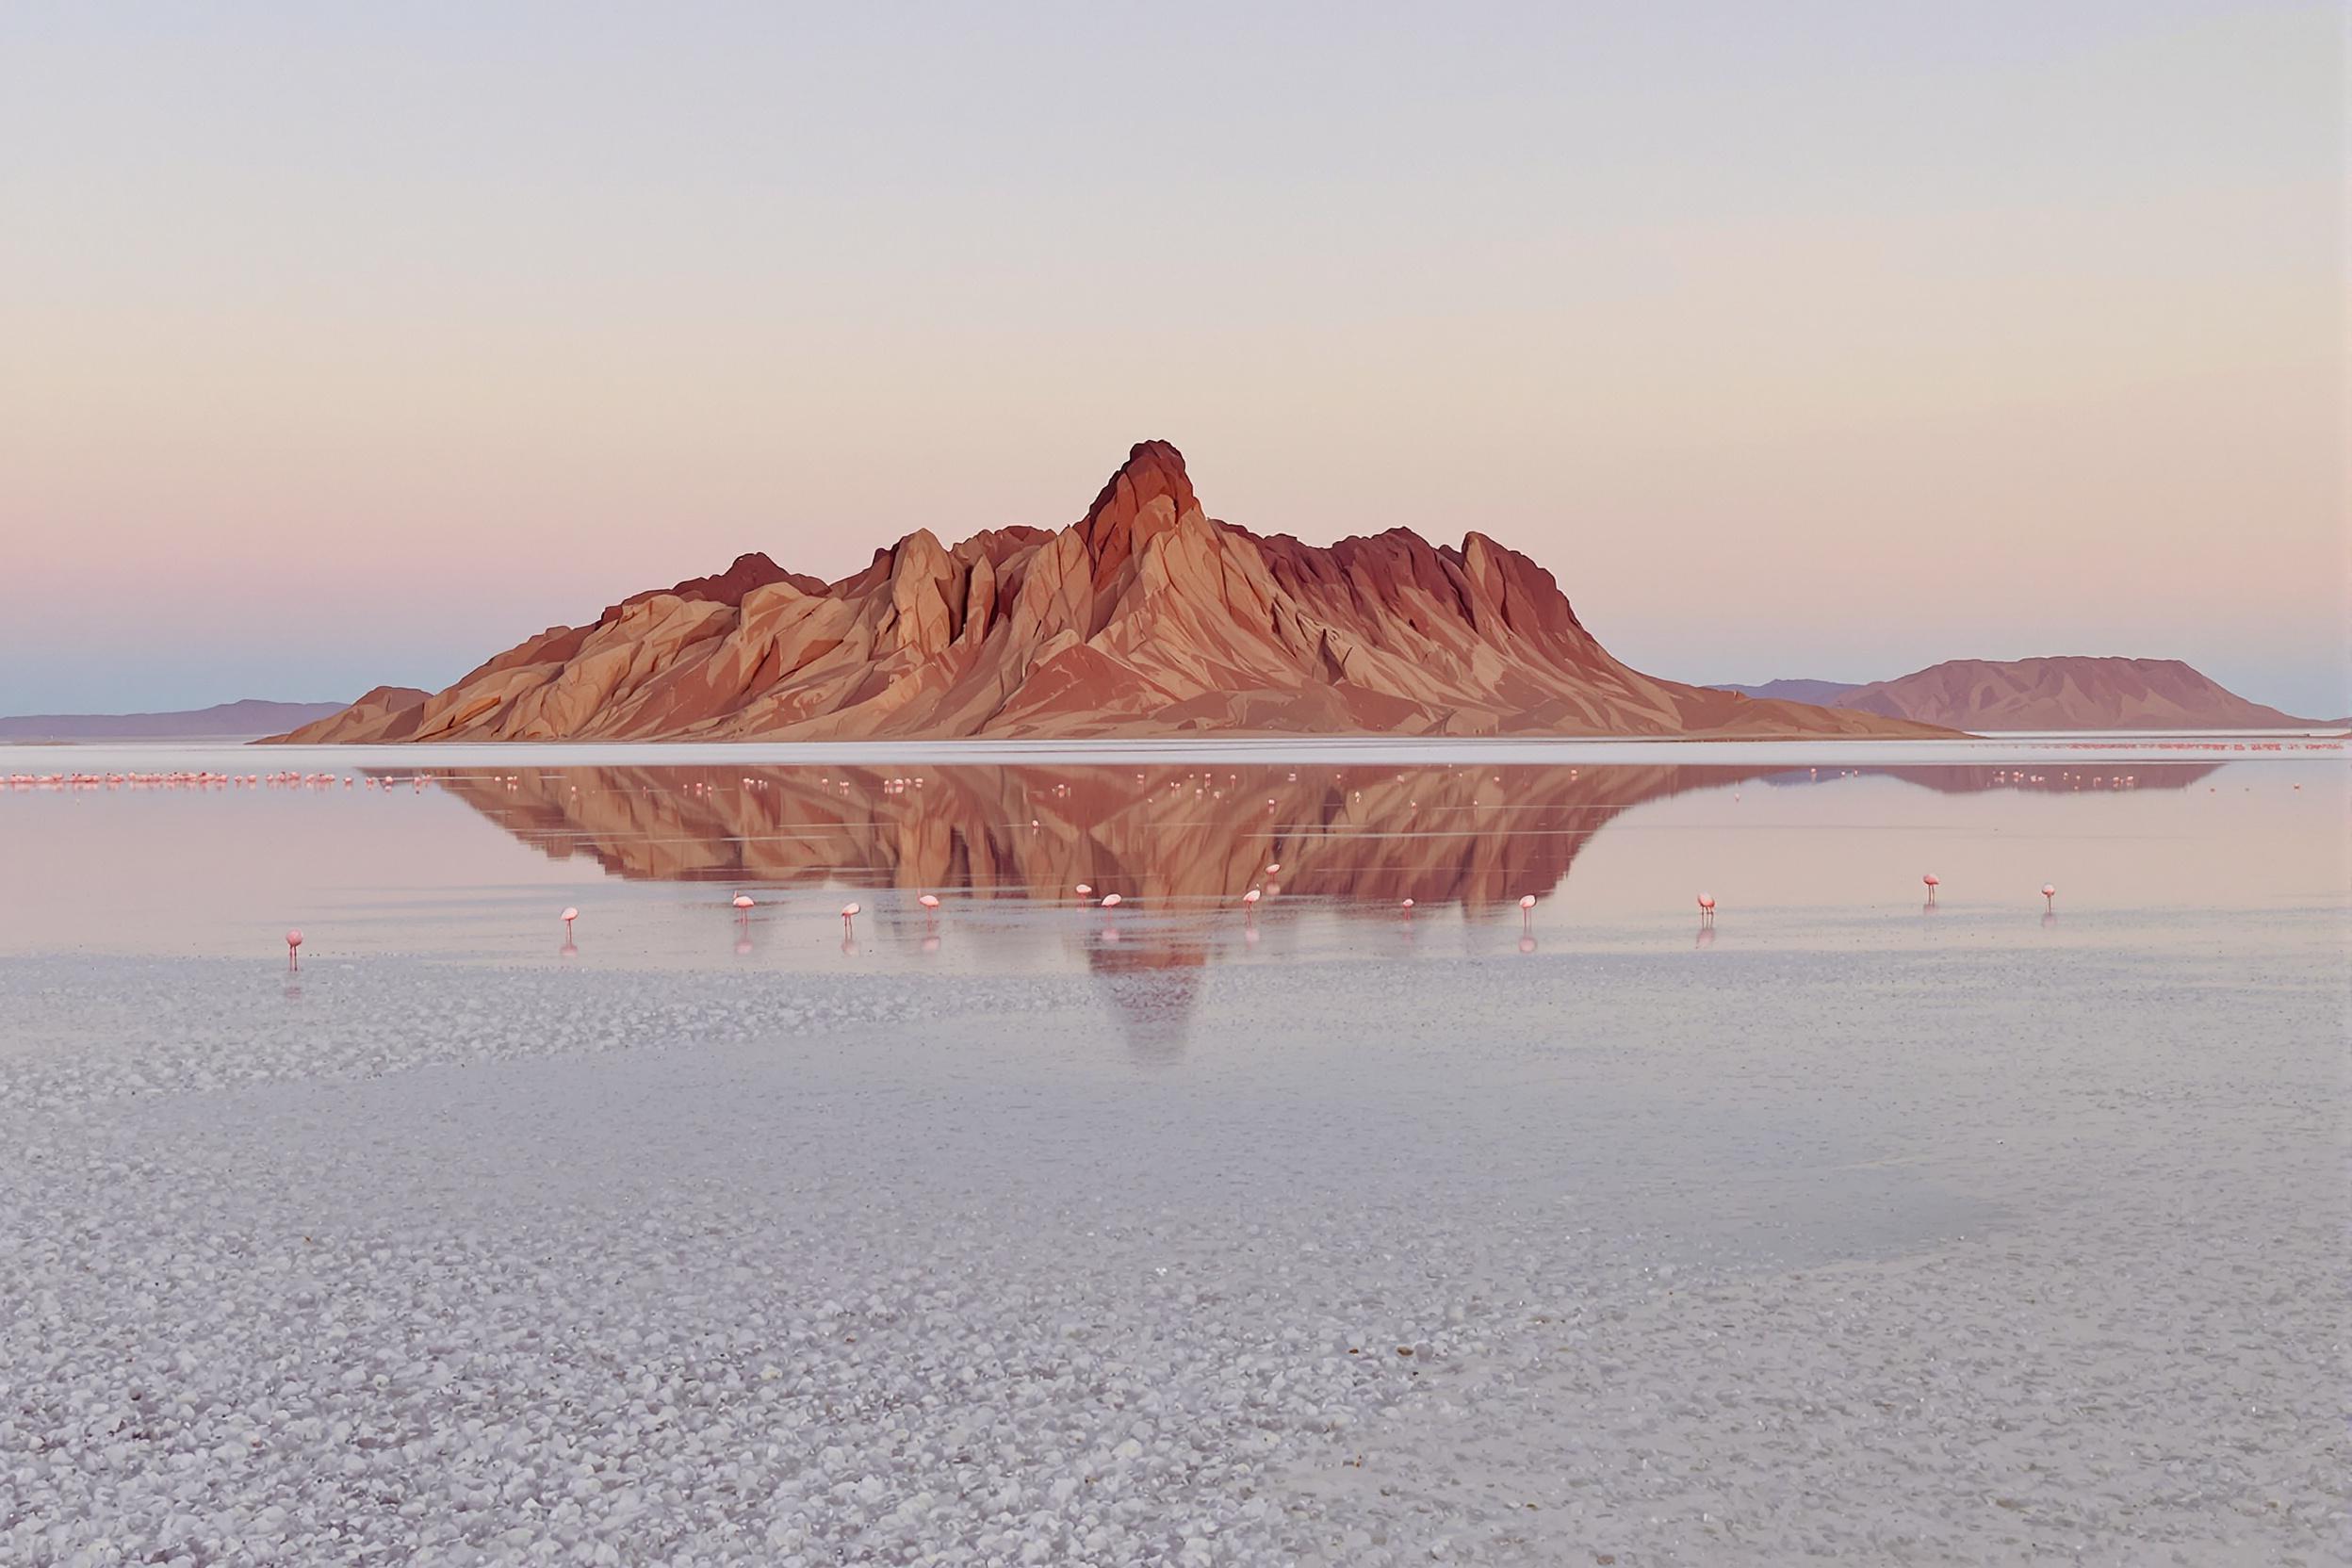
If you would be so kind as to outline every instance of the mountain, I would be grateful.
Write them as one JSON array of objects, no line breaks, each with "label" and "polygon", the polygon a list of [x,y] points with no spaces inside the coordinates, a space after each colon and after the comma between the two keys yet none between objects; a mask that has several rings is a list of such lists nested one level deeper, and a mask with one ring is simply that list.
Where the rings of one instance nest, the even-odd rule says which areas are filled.
[{"label": "mountain", "polygon": [[2032,730],[2294,728],[2324,727],[2239,696],[2178,660],[2082,657],[2050,657],[2003,662],[1952,660],[1892,680],[1857,687],[1834,699],[1842,709],[1974,730]]},{"label": "mountain", "polygon": [[1746,697],[1654,678],[1616,662],[1585,629],[1547,571],[1478,532],[1442,548],[1403,529],[1319,547],[1209,519],[1173,447],[1154,440],[1135,446],[1078,522],[1058,531],[1016,527],[983,531],[949,548],[924,529],[876,553],[865,570],[827,585],[747,554],[723,573],[624,599],[583,627],[555,627],[498,656],[419,706],[363,705],[280,738],[290,742],[627,740],[1141,736],[1208,732],[1441,734],[1922,735],[1938,732],[1911,721]]},{"label": "mountain", "polygon": [[124,714],[52,714],[0,717],[0,742],[16,743],[149,740],[242,739],[270,734],[295,725],[305,725],[347,711],[343,703],[310,703],[242,699],[200,710]]},{"label": "mountain", "polygon": [[1799,678],[1780,678],[1758,685],[1743,685],[1733,683],[1717,683],[1709,689],[1735,693],[1753,698],[1775,699],[1828,706],[1836,704],[1838,698],[1857,688],[1854,683]]}]

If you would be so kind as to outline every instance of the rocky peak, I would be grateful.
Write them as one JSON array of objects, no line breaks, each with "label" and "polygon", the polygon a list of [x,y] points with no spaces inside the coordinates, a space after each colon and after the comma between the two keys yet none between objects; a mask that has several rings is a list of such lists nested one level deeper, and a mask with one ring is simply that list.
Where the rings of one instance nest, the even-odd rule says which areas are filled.
[{"label": "rocky peak", "polygon": [[1125,463],[1109,479],[1076,527],[1101,574],[1112,571],[1159,533],[1200,509],[1180,451],[1167,441],[1150,440],[1134,445]]}]

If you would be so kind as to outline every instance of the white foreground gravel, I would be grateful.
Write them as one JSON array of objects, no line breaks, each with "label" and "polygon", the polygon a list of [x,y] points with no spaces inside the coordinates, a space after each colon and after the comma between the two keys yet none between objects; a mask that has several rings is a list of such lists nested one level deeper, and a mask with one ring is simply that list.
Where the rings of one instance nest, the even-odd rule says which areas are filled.
[{"label": "white foreground gravel", "polygon": [[296,995],[263,965],[45,959],[0,963],[0,1562],[1212,1563],[2340,1562],[2346,1552],[2344,973],[2326,917],[2280,917],[2206,957],[2092,953],[1574,956],[1393,967],[1338,962],[1091,979],[619,974],[376,962],[312,967]]}]

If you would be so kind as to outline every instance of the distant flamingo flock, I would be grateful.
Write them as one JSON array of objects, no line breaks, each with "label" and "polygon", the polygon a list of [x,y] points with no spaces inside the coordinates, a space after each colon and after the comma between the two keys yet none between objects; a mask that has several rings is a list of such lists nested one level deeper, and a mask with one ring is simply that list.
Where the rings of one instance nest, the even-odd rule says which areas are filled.
[{"label": "distant flamingo flock", "polygon": [[[1091,884],[1078,883],[1071,890],[1083,902],[1107,911],[1122,907],[1128,900],[1116,891],[1096,895]],[[1522,952],[1532,952],[1532,922],[1540,899],[1530,892],[1514,901],[1522,916]],[[1718,911],[1718,900],[1710,890],[1695,894],[1701,931],[1711,940]],[[1268,890],[1252,885],[1236,900],[1248,918],[1250,940],[1256,941],[1255,914]],[[852,900],[839,907],[846,952],[854,937],[856,918],[864,911],[861,902]],[[746,925],[758,902],[748,893],[737,893],[728,904]],[[574,923],[580,917],[578,907],[566,906],[559,917],[565,929],[565,955],[578,952],[571,943]],[[942,906],[939,895],[925,890],[913,900],[926,914],[926,925]],[[2046,904],[2046,915],[2053,913],[2057,886],[2046,881],[2038,890]],[[1932,907],[1942,878],[1930,872],[1922,876]],[[287,932],[290,968],[302,938],[299,930]],[[1408,921],[1416,907],[1416,900],[1407,895],[1396,906]],[[927,936],[926,951],[936,948],[937,936]],[[1268,874],[1280,871],[1279,861],[1265,867]],[[747,941],[738,946],[738,954],[750,952]],[[1106,926],[1104,937],[1115,937],[1117,933]]]}]

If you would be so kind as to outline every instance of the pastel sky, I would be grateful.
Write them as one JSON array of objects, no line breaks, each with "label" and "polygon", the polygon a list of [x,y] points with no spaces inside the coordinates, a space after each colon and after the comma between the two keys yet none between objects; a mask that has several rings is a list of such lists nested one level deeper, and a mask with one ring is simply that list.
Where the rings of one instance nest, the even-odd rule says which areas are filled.
[{"label": "pastel sky", "polygon": [[0,18],[0,712],[172,708],[246,696],[342,698],[386,680],[436,687],[528,633],[755,550],[831,578],[906,531],[1070,522],[1134,440],[1175,441],[1213,514],[1315,542],[1404,524],[1445,541],[1479,529],[1544,562],[1611,651],[1652,673],[1697,680],[1889,677],[1947,658],[2104,652],[2183,658],[2248,695],[2318,717],[2346,713],[2345,52],[2338,6],[2165,3],[1378,6],[55,5],[19,0]]}]

